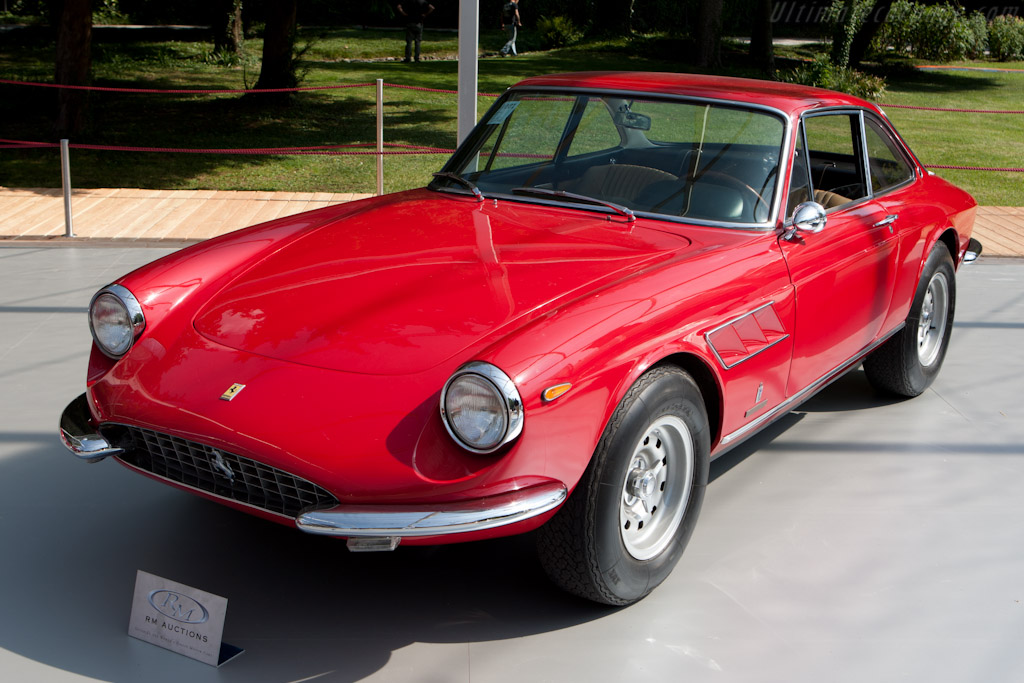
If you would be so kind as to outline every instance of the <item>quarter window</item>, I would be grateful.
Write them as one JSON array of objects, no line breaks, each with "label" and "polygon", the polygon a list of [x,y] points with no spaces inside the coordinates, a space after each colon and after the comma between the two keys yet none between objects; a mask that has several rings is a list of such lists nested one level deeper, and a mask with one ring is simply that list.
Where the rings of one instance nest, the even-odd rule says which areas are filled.
[{"label": "quarter window", "polygon": [[869,117],[865,117],[865,128],[868,157],[872,189],[873,193],[879,193],[913,178],[914,174],[913,168],[906,160],[896,143],[881,123]]}]

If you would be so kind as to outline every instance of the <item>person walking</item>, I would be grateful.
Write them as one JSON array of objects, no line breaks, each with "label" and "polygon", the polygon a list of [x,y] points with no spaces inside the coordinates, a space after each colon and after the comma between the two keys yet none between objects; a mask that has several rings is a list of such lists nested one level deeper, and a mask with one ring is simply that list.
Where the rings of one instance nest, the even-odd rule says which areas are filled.
[{"label": "person walking", "polygon": [[406,41],[405,52],[403,61],[407,63],[413,60],[413,45],[415,49],[415,61],[419,62],[421,58],[421,45],[425,18],[436,9],[426,0],[402,0],[397,6],[397,10],[406,20]]},{"label": "person walking", "polygon": [[518,9],[518,0],[509,0],[503,6],[501,19],[502,21],[502,27],[506,32],[508,39],[506,43],[500,51],[503,56],[511,54],[513,56],[517,56],[516,44],[517,30],[521,25],[521,21]]}]

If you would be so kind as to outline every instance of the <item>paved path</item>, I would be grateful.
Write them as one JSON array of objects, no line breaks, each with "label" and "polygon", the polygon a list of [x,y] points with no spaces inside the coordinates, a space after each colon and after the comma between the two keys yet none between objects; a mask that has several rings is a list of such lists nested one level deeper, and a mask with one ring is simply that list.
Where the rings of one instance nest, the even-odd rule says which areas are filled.
[{"label": "paved path", "polygon": [[[79,243],[157,244],[175,244],[198,241],[267,220],[333,204],[372,196],[353,193],[292,193],[248,191],[102,189],[74,190],[72,201],[75,241]],[[63,200],[59,189],[0,189],[0,241],[65,243]],[[1024,256],[1024,207],[979,207],[974,235],[983,243],[985,256]]]}]

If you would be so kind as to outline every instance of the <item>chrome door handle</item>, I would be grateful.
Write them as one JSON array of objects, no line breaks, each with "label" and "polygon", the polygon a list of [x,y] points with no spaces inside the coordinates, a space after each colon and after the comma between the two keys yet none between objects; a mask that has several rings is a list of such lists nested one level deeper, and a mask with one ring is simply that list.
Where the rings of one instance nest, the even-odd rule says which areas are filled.
[{"label": "chrome door handle", "polygon": [[893,215],[888,215],[883,219],[875,223],[874,223],[872,227],[881,227],[886,225],[890,225],[898,219],[898,214],[891,214]]}]

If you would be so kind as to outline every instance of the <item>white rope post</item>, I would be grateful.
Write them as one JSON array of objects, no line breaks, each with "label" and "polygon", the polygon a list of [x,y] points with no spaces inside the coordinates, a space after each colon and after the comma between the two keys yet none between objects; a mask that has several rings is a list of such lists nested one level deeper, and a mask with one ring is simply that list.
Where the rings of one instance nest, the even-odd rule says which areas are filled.
[{"label": "white rope post", "polygon": [[376,173],[376,194],[379,196],[384,193],[383,151],[383,79],[378,78],[376,81],[376,130],[377,150]]},{"label": "white rope post", "polygon": [[65,237],[71,238],[75,237],[73,230],[73,225],[71,205],[71,186],[69,152],[69,139],[60,139],[60,145],[62,180],[65,220]]}]

